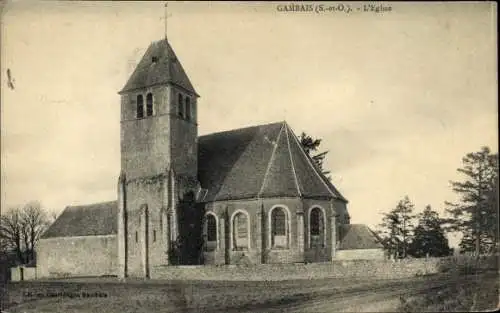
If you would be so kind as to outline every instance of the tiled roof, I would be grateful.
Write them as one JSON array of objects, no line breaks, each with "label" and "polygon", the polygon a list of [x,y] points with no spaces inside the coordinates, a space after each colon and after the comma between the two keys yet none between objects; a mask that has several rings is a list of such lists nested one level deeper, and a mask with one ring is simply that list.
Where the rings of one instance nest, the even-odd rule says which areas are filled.
[{"label": "tiled roof", "polygon": [[[190,92],[197,95],[195,90],[176,55],[167,40],[163,39],[152,43],[147,50],[126,84],[120,92],[122,93],[146,87],[163,84],[170,83],[177,85]],[[155,58],[155,62],[153,62],[153,58]]]},{"label": "tiled roof", "polygon": [[[318,171],[302,148],[299,141],[285,121],[271,124],[250,127],[212,134],[199,137],[198,166],[198,178],[202,188],[208,190],[201,202],[208,202],[222,200],[279,197],[297,197],[337,199],[346,200]],[[117,234],[117,201],[112,201],[88,205],[67,207],[61,215],[42,236],[42,238],[101,235]]]},{"label": "tiled roof", "polygon": [[44,238],[64,237],[79,236],[108,235],[117,233],[117,201],[110,201],[112,202],[107,202],[78,206],[68,206],[63,212],[42,236],[42,240]]},{"label": "tiled roof", "polygon": [[303,150],[297,138],[286,122],[279,122],[271,124],[250,127],[212,134],[199,137],[198,170],[198,176],[202,187],[209,191],[203,201],[210,201],[279,196],[336,198],[345,200],[335,188],[330,187],[331,183],[326,183],[324,177],[314,166],[311,160]]},{"label": "tiled roof", "polygon": [[359,249],[379,249],[384,248],[379,237],[367,226],[363,224],[347,224],[345,225],[341,225],[340,234],[341,232],[340,246],[339,244],[338,249],[344,250]]}]

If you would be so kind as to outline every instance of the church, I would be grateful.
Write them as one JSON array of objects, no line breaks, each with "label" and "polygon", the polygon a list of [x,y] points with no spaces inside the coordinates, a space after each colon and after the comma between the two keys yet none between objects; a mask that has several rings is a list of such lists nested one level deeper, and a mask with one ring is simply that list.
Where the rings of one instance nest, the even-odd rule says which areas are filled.
[{"label": "church", "polygon": [[80,206],[68,206],[42,237],[37,248],[37,277],[116,275],[120,277],[149,277],[154,267],[182,265],[211,265],[322,262],[330,262],[336,259],[384,258],[383,249],[376,235],[366,225],[351,225],[346,199],[317,168],[286,121],[198,136],[198,114],[199,96],[167,39],[163,39],[151,44],[124,86],[119,92],[121,99],[120,133],[121,169],[117,182],[117,199],[113,201]]}]

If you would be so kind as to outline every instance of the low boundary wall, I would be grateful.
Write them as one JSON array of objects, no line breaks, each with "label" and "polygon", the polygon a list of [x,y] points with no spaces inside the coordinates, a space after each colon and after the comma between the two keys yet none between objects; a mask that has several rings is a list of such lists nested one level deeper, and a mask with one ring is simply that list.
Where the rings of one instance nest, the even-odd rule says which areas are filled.
[{"label": "low boundary wall", "polygon": [[265,264],[245,266],[232,265],[210,266],[160,266],[152,268],[151,275],[151,279],[184,280],[232,280],[251,281],[280,280],[307,279],[347,277],[390,279],[411,277],[428,274],[437,273],[442,262],[440,259],[419,259],[395,261],[389,260],[352,260],[338,261],[323,263],[313,263],[305,264],[301,263],[293,264]]},{"label": "low boundary wall", "polygon": [[[499,256],[483,256],[477,260],[473,257],[424,258],[416,259],[390,260],[337,260],[332,262],[316,263],[272,264],[226,265],[173,266],[153,266],[150,272],[150,278],[154,280],[205,280],[228,281],[275,281],[305,279],[340,278],[383,279],[398,279],[459,270],[465,273],[471,273],[476,270],[493,269],[499,271]],[[35,278],[44,279],[49,277],[36,277],[35,268],[25,268],[24,280],[31,280]],[[13,281],[20,280],[19,268],[12,268]],[[97,277],[86,275],[71,275],[70,277]],[[51,277],[58,279],[57,275]]]},{"label": "low boundary wall", "polygon": [[32,267],[18,266],[19,267],[14,267],[10,269],[11,271],[11,280],[14,281],[33,280],[37,279],[36,267]]},{"label": "low boundary wall", "polygon": [[272,264],[264,264],[244,266],[233,265],[193,266],[157,266],[151,270],[151,279],[184,280],[218,280],[241,281],[256,281],[310,279],[333,278],[354,278],[399,279],[438,273],[456,269],[465,269],[468,265],[478,269],[485,268],[498,268],[498,256],[481,257],[476,265],[474,258],[461,257],[405,259],[401,260],[346,260],[320,263]]}]

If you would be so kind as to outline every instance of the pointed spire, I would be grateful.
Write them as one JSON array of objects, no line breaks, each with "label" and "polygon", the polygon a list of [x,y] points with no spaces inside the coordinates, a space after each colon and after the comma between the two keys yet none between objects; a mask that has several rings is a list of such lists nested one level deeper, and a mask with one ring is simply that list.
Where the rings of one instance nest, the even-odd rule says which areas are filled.
[{"label": "pointed spire", "polygon": [[151,44],[143,56],[141,60],[123,88],[119,93],[120,94],[153,86],[159,85],[172,84],[180,87],[186,91],[191,93],[197,97],[199,97],[194,88],[181,64],[172,48],[167,40],[163,39]]}]

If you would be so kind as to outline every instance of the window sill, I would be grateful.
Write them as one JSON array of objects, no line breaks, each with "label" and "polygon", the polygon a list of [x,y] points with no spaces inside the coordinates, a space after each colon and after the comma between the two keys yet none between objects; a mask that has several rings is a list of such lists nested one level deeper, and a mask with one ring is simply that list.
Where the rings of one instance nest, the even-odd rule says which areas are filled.
[{"label": "window sill", "polygon": [[156,116],[155,115],[154,113],[153,115],[140,117],[136,117],[135,120],[141,120],[148,119]]},{"label": "window sill", "polygon": [[328,247],[324,246],[309,246],[309,249],[325,249]]},{"label": "window sill", "polygon": [[271,251],[286,251],[291,249],[288,247],[273,247],[272,246]]},{"label": "window sill", "polygon": [[217,249],[217,241],[207,241],[203,250],[205,252],[215,252]]},{"label": "window sill", "polygon": [[247,248],[233,248],[232,251],[237,252],[247,252],[250,250]]}]

